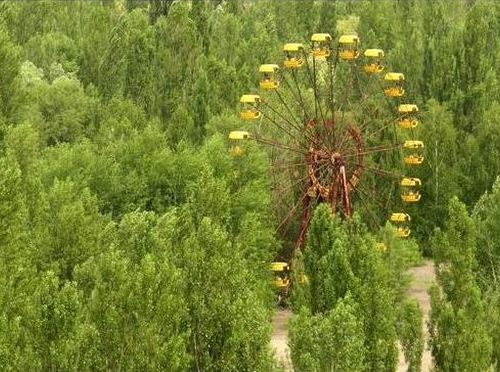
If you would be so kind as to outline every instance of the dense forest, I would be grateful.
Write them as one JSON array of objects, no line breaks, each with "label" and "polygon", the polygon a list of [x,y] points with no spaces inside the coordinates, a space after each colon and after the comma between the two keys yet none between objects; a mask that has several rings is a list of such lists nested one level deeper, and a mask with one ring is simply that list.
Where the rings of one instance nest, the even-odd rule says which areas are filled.
[{"label": "dense forest", "polygon": [[[295,313],[290,325],[291,356],[296,372],[395,372],[399,341],[411,371],[418,371],[423,347],[430,347],[436,372],[500,371],[500,50],[500,3],[492,0],[305,0],[299,1],[239,0],[119,0],[111,1],[0,1],[0,371],[280,371],[269,347],[272,314],[276,306],[269,265],[280,252],[287,237],[276,233],[276,209],[269,174],[269,154],[257,145],[236,159],[228,150],[227,132],[240,128],[239,96],[256,88],[260,63],[281,63],[284,42],[309,42],[312,33],[329,32],[336,41],[343,22],[354,24],[363,46],[384,48],[388,66],[407,75],[409,93],[422,112],[417,136],[426,143],[426,161],[419,169],[423,197],[412,213],[412,238],[398,239],[389,225],[374,230],[358,214],[349,222],[332,215],[326,206],[316,207],[304,250],[294,258],[294,284],[288,303]],[[422,255],[435,259],[437,282],[431,290],[432,306],[429,323],[430,345],[423,345],[421,308],[405,297],[408,267],[418,264]]]}]

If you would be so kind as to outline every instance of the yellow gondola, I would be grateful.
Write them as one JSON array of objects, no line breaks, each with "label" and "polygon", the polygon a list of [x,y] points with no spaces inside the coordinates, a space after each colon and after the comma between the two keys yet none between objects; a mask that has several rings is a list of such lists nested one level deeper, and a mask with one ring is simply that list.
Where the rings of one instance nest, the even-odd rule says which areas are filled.
[{"label": "yellow gondola", "polygon": [[411,229],[407,227],[397,227],[396,230],[396,236],[400,238],[404,238],[408,237],[411,233]]},{"label": "yellow gondola", "polygon": [[230,132],[228,137],[231,142],[231,146],[229,151],[232,156],[239,156],[244,152],[238,144],[239,141],[250,138],[250,136],[249,132],[245,131],[234,131]]},{"label": "yellow gondola", "polygon": [[285,54],[284,67],[291,69],[297,69],[303,66],[305,61],[304,60],[304,48],[303,44],[297,43],[288,43],[284,45],[283,50]]},{"label": "yellow gondola", "polygon": [[332,39],[330,34],[326,33],[317,33],[312,35],[311,40],[312,45],[312,49],[310,53],[313,57],[318,58],[328,58],[331,54],[331,49]]},{"label": "yellow gondola", "polygon": [[270,90],[278,88],[279,82],[276,77],[276,74],[280,67],[276,64],[264,64],[260,66],[259,71],[263,76],[259,84],[261,89]]},{"label": "yellow gondola", "polygon": [[229,134],[229,139],[232,140],[242,140],[250,138],[250,136],[249,132],[245,131],[231,131]]},{"label": "yellow gondola", "polygon": [[339,40],[339,58],[343,60],[350,61],[358,58],[360,54],[358,50],[359,39],[357,35],[342,35]]},{"label": "yellow gondola", "polygon": [[391,72],[384,75],[384,79],[386,83],[386,87],[384,90],[385,95],[391,97],[399,97],[403,96],[405,92],[403,86],[404,79],[404,74],[400,73]]},{"label": "yellow gondola", "polygon": [[414,128],[418,126],[419,122],[416,118],[416,114],[418,111],[417,105],[413,104],[403,104],[398,106],[398,111],[400,115],[398,122],[399,126],[404,129],[409,129]]},{"label": "yellow gondola", "polygon": [[411,216],[406,213],[398,212],[400,213],[392,213],[389,219],[390,219],[391,222],[400,223],[407,222],[411,221]]},{"label": "yellow gondola", "polygon": [[273,273],[273,278],[272,283],[275,288],[280,289],[285,289],[289,287],[290,283],[289,272],[290,268],[287,262],[271,262],[271,270]]},{"label": "yellow gondola", "polygon": [[375,243],[374,246],[375,249],[381,252],[385,252],[387,250],[387,246],[383,243]]},{"label": "yellow gondola", "polygon": [[421,165],[424,160],[424,156],[420,152],[424,147],[424,143],[421,141],[412,140],[404,141],[404,147],[405,151],[411,151],[410,153],[404,156],[404,160],[405,164],[410,165]]},{"label": "yellow gondola", "polygon": [[409,203],[413,202],[417,202],[421,199],[421,195],[419,191],[419,187],[421,186],[421,180],[417,178],[403,178],[400,183],[403,190],[401,195],[401,199],[405,202]]},{"label": "yellow gondola", "polygon": [[363,67],[364,71],[368,74],[374,74],[379,73],[383,71],[385,67],[382,63],[382,59],[384,56],[384,51],[380,49],[367,49],[364,53],[364,55],[366,62]]},{"label": "yellow gondola", "polygon": [[396,228],[396,236],[402,238],[408,237],[410,235],[411,231],[409,227],[407,225],[411,220],[411,218],[409,214],[398,212],[400,213],[392,213],[389,219],[395,226]]},{"label": "yellow gondola", "polygon": [[257,107],[261,100],[260,96],[248,94],[241,96],[240,101],[243,105],[243,109],[240,113],[240,118],[244,120],[253,120],[257,119],[261,116],[261,112],[257,108]]}]

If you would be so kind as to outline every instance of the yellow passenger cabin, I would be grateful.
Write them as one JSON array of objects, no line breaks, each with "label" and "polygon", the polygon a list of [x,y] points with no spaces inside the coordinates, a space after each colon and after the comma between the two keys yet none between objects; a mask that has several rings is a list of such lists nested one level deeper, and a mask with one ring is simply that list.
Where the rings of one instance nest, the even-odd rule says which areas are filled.
[{"label": "yellow passenger cabin", "polygon": [[258,109],[258,105],[261,101],[261,97],[257,95],[247,94],[240,97],[240,103],[243,105],[242,110],[240,113],[240,118],[244,120],[254,120],[260,118],[261,113]]},{"label": "yellow passenger cabin", "polygon": [[331,56],[332,44],[332,38],[330,34],[326,33],[317,33],[312,35],[311,40],[312,48],[310,54],[315,58],[327,58]]},{"label": "yellow passenger cabin", "polygon": [[301,68],[304,64],[305,60],[304,59],[304,48],[303,44],[297,43],[288,43],[283,46],[283,51],[285,55],[285,58],[283,63],[285,68],[292,69],[296,69]]},{"label": "yellow passenger cabin", "polygon": [[276,75],[280,67],[276,64],[264,64],[259,67],[259,72],[261,73],[262,77],[259,84],[261,89],[266,90],[272,90],[278,88],[279,84]]},{"label": "yellow passenger cabin", "polygon": [[238,157],[242,155],[243,153],[243,151],[241,147],[237,145],[232,145],[229,150],[230,155],[234,157]]},{"label": "yellow passenger cabin", "polygon": [[416,117],[417,113],[418,113],[418,109],[417,105],[413,104],[403,104],[398,107],[399,118],[398,121],[399,126],[404,129],[409,129],[414,128],[418,126],[419,122]]},{"label": "yellow passenger cabin", "polygon": [[400,213],[392,213],[389,219],[391,223],[395,226],[396,230],[396,236],[402,238],[408,237],[410,235],[411,231],[409,227],[408,228],[408,224],[411,220],[411,216],[406,213],[398,212]]},{"label": "yellow passenger cabin", "polygon": [[250,136],[249,132],[245,131],[233,131],[229,133],[229,139],[231,143],[231,146],[229,152],[232,156],[237,157],[242,155],[243,151],[242,149],[239,145],[240,141],[250,138]]},{"label": "yellow passenger cabin", "polygon": [[403,223],[411,221],[411,218],[409,214],[400,212],[396,212],[398,213],[392,213],[389,219],[391,222],[398,223]]},{"label": "yellow passenger cabin", "polygon": [[419,189],[421,185],[420,179],[416,178],[403,178],[400,183],[402,190],[401,198],[404,202],[408,203],[417,202],[421,199],[421,195]]},{"label": "yellow passenger cabin", "polygon": [[424,147],[424,143],[421,141],[412,140],[404,141],[404,149],[405,153],[404,160],[405,164],[410,165],[418,165],[422,164],[424,160],[424,156],[422,154],[422,150]]},{"label": "yellow passenger cabin", "polygon": [[290,268],[287,262],[271,262],[271,270],[273,273],[273,278],[272,285],[277,289],[285,289],[289,287],[290,283]]},{"label": "yellow passenger cabin", "polygon": [[367,49],[364,53],[365,63],[363,67],[364,71],[368,74],[375,74],[379,73],[383,71],[385,67],[382,63],[382,60],[384,56],[384,51],[380,49]]},{"label": "yellow passenger cabin", "polygon": [[385,95],[389,97],[399,97],[403,96],[405,92],[403,86],[404,79],[404,74],[400,73],[392,72],[385,74],[384,78],[386,86],[384,90]]},{"label": "yellow passenger cabin", "polygon": [[358,50],[359,39],[357,35],[342,35],[339,40],[339,49],[338,54],[340,59],[346,61],[350,61],[354,60],[358,58],[360,54]]},{"label": "yellow passenger cabin", "polygon": [[400,238],[404,238],[408,237],[411,233],[411,229],[408,227],[397,227],[396,230],[396,236]]},{"label": "yellow passenger cabin", "polygon": [[249,132],[245,131],[231,131],[229,134],[229,139],[232,140],[238,141],[251,138]]}]

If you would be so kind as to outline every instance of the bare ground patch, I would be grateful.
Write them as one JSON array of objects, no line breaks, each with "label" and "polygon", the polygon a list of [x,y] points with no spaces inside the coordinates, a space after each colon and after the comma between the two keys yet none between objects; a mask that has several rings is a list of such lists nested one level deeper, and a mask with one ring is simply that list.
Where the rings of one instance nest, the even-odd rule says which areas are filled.
[{"label": "bare ground patch", "polygon": [[[421,372],[430,372],[432,367],[432,358],[430,350],[427,347],[427,343],[429,336],[427,328],[427,322],[429,318],[430,306],[430,297],[428,293],[429,289],[435,281],[434,263],[430,260],[425,260],[423,265],[413,268],[409,271],[412,277],[412,281],[408,290],[408,297],[416,299],[421,307],[423,314],[423,331],[425,343],[425,347],[422,357]],[[406,372],[408,367],[404,360],[404,357],[401,350],[400,351],[397,372]]]}]

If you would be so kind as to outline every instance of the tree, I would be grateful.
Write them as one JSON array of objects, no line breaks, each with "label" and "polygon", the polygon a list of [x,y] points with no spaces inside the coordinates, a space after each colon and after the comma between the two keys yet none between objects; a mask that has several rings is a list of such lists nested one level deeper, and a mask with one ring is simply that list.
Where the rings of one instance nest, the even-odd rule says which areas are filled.
[{"label": "tree", "polygon": [[44,224],[47,231],[46,240],[38,241],[39,266],[46,270],[50,269],[63,280],[71,280],[76,266],[95,254],[99,251],[99,241],[105,225],[105,219],[99,215],[95,196],[86,188],[81,189],[74,183],[70,181],[56,181],[47,194],[48,208],[44,211],[45,217]]},{"label": "tree", "polygon": [[149,3],[149,10],[151,22],[153,23],[161,16],[167,16],[169,12],[170,7],[174,4],[174,0],[150,0]]},{"label": "tree", "polygon": [[[150,68],[149,62],[154,59],[154,41],[153,30],[148,22],[147,17],[141,9],[137,9],[127,15],[127,32],[126,36],[127,38],[125,54],[126,61],[125,74],[124,96],[143,108],[146,113],[152,113],[153,82],[155,78],[153,74],[154,70]],[[151,8],[156,6],[157,2],[152,2]]]},{"label": "tree", "polygon": [[433,287],[431,291],[430,342],[435,365],[436,371],[455,371],[458,365],[462,371],[485,371],[489,369],[491,364],[492,342],[486,322],[484,303],[481,297],[481,292],[475,281],[474,271],[477,264],[475,258],[476,244],[476,228],[473,221],[468,215],[465,205],[459,202],[457,198],[452,198],[449,204],[449,218],[443,232],[438,231],[433,241],[434,255],[437,267],[436,272],[439,287]]},{"label": "tree", "polygon": [[51,32],[46,34],[38,35],[33,36],[27,43],[25,47],[28,52],[27,59],[43,70],[45,77],[46,75],[51,82],[55,77],[50,74],[58,64],[63,70],[74,75],[78,72],[78,66],[77,61],[79,58],[77,46],[74,41],[64,33]]},{"label": "tree", "polygon": [[[364,341],[364,371],[391,371],[395,368],[397,360],[395,319],[396,315],[395,309],[396,303],[395,294],[390,285],[390,272],[379,252],[374,249],[374,241],[357,215],[350,221],[341,221],[338,216],[332,216],[329,205],[323,204],[316,209],[309,228],[306,247],[304,251],[304,272],[308,279],[305,284],[295,283],[295,287],[304,287],[307,292],[296,296],[307,303],[296,303],[295,308],[306,307],[311,316],[324,315],[350,293],[357,309],[356,316],[363,324],[363,336],[359,335]],[[306,365],[319,367],[318,355],[332,352],[327,345],[321,344],[316,352],[311,351],[311,359]]]},{"label": "tree", "polygon": [[35,74],[34,65],[26,66],[25,75],[25,90],[30,100],[24,118],[41,127],[40,135],[48,145],[54,145],[61,142],[70,142],[78,140],[84,136],[86,128],[90,122],[90,116],[91,100],[85,94],[82,86],[78,80],[69,76],[62,70],[60,77],[55,78],[51,85]]},{"label": "tree", "polygon": [[398,332],[406,362],[408,363],[408,372],[421,372],[422,355],[424,347],[422,312],[417,301],[408,301],[403,304],[399,315],[398,326]]},{"label": "tree", "polygon": [[87,320],[95,331],[96,337],[94,341],[95,355],[93,362],[97,369],[121,369],[127,371],[141,370],[148,371],[160,370],[188,371],[191,359],[187,353],[187,343],[189,332],[184,326],[187,322],[184,297],[179,295],[183,290],[183,278],[180,271],[174,268],[167,254],[158,255],[153,258],[150,254],[145,254],[135,266],[121,250],[111,248],[77,267],[75,278],[84,292],[88,310]]},{"label": "tree", "polygon": [[337,372],[365,371],[365,352],[363,329],[362,323],[357,316],[358,312],[357,305],[349,294],[343,299],[339,300],[333,309],[327,313],[311,316],[304,307],[290,324],[291,354],[295,372],[318,372],[322,371]]},{"label": "tree", "polygon": [[490,193],[485,193],[475,205],[472,216],[477,227],[477,239],[478,241],[476,253],[476,257],[478,261],[478,274],[479,284],[485,289],[491,286],[496,287],[500,278],[500,231],[497,226],[496,222],[500,216],[500,179],[498,176]]},{"label": "tree", "polygon": [[306,248],[304,252],[304,259],[305,273],[309,279],[310,297],[312,301],[310,305],[312,314],[325,313],[334,306],[337,301],[345,296],[348,290],[353,285],[354,275],[351,269],[347,250],[348,240],[348,235],[346,230],[339,218],[332,216],[330,207],[325,204],[317,208],[309,228]]},{"label": "tree", "polygon": [[200,144],[205,136],[206,131],[205,127],[209,121],[210,115],[209,107],[207,104],[209,96],[209,84],[207,76],[202,67],[200,65],[196,79],[193,85],[193,90],[190,102],[190,110],[193,114],[194,134],[194,142]]},{"label": "tree", "polygon": [[477,281],[483,292],[486,305],[484,309],[488,309],[486,322],[489,326],[489,332],[492,338],[493,344],[493,362],[496,363],[497,369],[500,364],[500,340],[499,336],[500,322],[500,312],[498,311],[500,300],[499,282],[500,268],[500,248],[499,239],[500,233],[497,222],[499,218],[500,210],[500,180],[498,177],[492,188],[491,192],[484,194],[479,200],[474,208],[472,216],[477,227],[477,244],[476,257],[478,262]]},{"label": "tree", "polygon": [[459,134],[453,124],[453,119],[450,111],[435,100],[430,100],[427,104],[421,125],[417,129],[417,135],[424,143],[426,147],[426,158],[420,169],[415,174],[424,180],[422,192],[425,196],[419,204],[414,225],[418,233],[431,231],[436,226],[442,226],[447,212],[446,201],[454,195],[462,195],[464,191],[464,183],[468,181],[457,168],[457,163],[461,160],[459,149]]},{"label": "tree", "polygon": [[0,25],[0,106],[0,124],[11,118],[19,107],[20,94],[18,85],[19,83],[18,77],[20,62],[20,49],[11,41],[9,36],[2,23]]},{"label": "tree", "polygon": [[269,326],[266,322],[267,316],[264,299],[259,297],[251,286],[253,274],[245,264],[240,252],[234,250],[223,230],[209,218],[205,217],[196,223],[190,220],[188,210],[185,210],[179,221],[181,245],[170,241],[171,248],[176,250],[176,261],[181,267],[186,276],[186,297],[191,333],[189,345],[189,351],[194,358],[193,369],[211,371],[224,371],[253,370],[270,371],[272,367],[271,357],[267,345],[270,334]]}]

